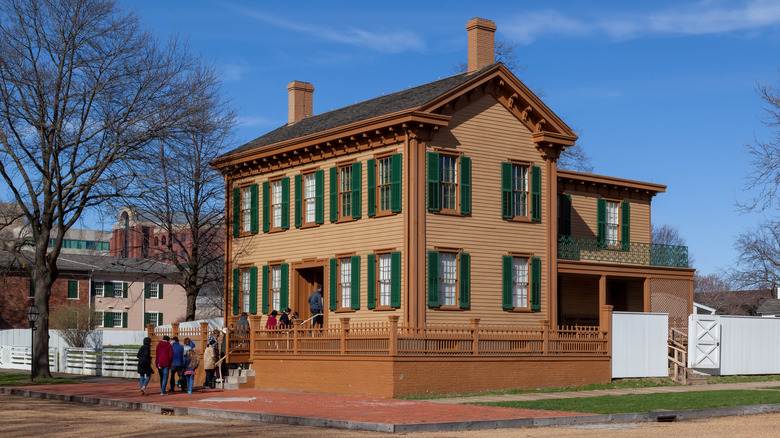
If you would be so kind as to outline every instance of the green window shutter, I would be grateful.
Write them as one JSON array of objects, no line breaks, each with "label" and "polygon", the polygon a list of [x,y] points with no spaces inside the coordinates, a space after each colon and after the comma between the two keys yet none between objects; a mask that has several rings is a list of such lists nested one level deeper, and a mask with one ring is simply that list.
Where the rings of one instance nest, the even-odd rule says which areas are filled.
[{"label": "green window shutter", "polygon": [[514,214],[512,190],[512,163],[508,162],[501,162],[501,179],[502,213],[502,218],[512,218]]},{"label": "green window shutter", "polygon": [[281,228],[285,230],[290,228],[290,177],[286,177],[281,180],[282,203],[281,204]]},{"label": "green window shutter", "polygon": [[351,207],[352,211],[352,217],[356,219],[361,218],[362,214],[362,198],[361,194],[362,182],[362,162],[356,162],[352,164],[352,185],[351,189],[352,195],[352,203]]},{"label": "green window shutter", "polygon": [[122,284],[122,298],[128,298],[128,283],[124,282]]},{"label": "green window shutter", "polygon": [[374,309],[376,306],[376,254],[367,254],[367,309]]},{"label": "green window shutter", "polygon": [[599,198],[597,201],[597,244],[602,247],[606,245],[606,200]]},{"label": "green window shutter", "polygon": [[238,236],[240,232],[240,189],[236,186],[233,190],[233,236]]},{"label": "green window shutter", "polygon": [[334,222],[338,220],[338,171],[337,167],[332,167],[329,172],[330,174],[329,188],[330,190],[329,196],[330,202],[330,221]]},{"label": "green window shutter", "polygon": [[269,286],[270,280],[269,276],[270,274],[270,269],[268,265],[262,266],[262,313],[269,314]]},{"label": "green window shutter", "polygon": [[460,265],[459,291],[460,293],[459,307],[464,309],[470,307],[470,254],[466,253],[460,253],[459,257]]},{"label": "green window shutter", "polygon": [[282,311],[289,306],[289,263],[284,263],[280,265],[280,273],[281,277],[280,282],[280,311]]},{"label": "green window shutter", "polygon": [[252,315],[257,313],[257,288],[258,272],[256,266],[252,266],[250,269],[250,288],[249,307],[249,311]]},{"label": "green window shutter", "polygon": [[104,283],[104,296],[109,297],[113,297],[114,295],[114,291],[113,282],[107,281],[105,282]]},{"label": "green window shutter", "polygon": [[460,157],[460,197],[461,195],[460,204],[460,214],[471,214],[471,161],[470,157]]},{"label": "green window shutter", "polygon": [[103,316],[104,322],[103,326],[106,328],[112,328],[113,326],[113,312],[104,312]]},{"label": "green window shutter", "polygon": [[337,259],[332,257],[329,261],[329,310],[336,310],[337,306],[337,289],[338,285],[337,274],[338,276]]},{"label": "green window shutter", "polygon": [[402,208],[402,154],[398,153],[391,156],[391,212],[396,213],[401,212]]},{"label": "green window shutter", "polygon": [[502,255],[502,308],[506,310],[512,310],[514,307],[512,297],[513,299],[513,280],[512,276],[513,272],[513,257],[508,255]]},{"label": "green window shutter", "polygon": [[269,232],[270,228],[270,185],[268,181],[264,181],[262,185],[262,192],[263,200],[262,204],[263,232],[265,233]]},{"label": "green window shutter", "polygon": [[440,194],[439,171],[439,154],[435,152],[427,152],[427,208],[431,211],[440,211]]},{"label": "green window shutter", "polygon": [[541,310],[541,260],[537,257],[531,257],[531,310]]},{"label": "green window shutter", "polygon": [[316,170],[315,173],[315,223],[320,224],[324,223],[324,170]]},{"label": "green window shutter", "polygon": [[145,283],[144,286],[144,298],[146,299],[150,299],[151,297],[150,289],[150,285],[149,283]]},{"label": "green window shutter", "polygon": [[123,312],[122,315],[122,328],[127,328],[128,326],[128,314],[127,312]]},{"label": "green window shutter", "polygon": [[391,252],[391,307],[396,308],[401,308],[401,252]]},{"label": "green window shutter", "polygon": [[541,168],[538,166],[531,166],[531,207],[531,219],[535,221],[540,221],[542,217],[542,209],[541,190],[542,186],[541,175]]},{"label": "green window shutter", "polygon": [[239,312],[239,304],[240,282],[240,272],[237,268],[233,270],[233,286],[232,309],[232,313],[236,316]]},{"label": "green window shutter", "polygon": [[163,285],[162,283],[158,283],[158,299],[163,299]]},{"label": "green window shutter", "polygon": [[302,226],[303,217],[302,206],[302,175],[298,174],[294,176],[294,193],[295,225],[293,225],[297,228]]},{"label": "green window shutter", "polygon": [[376,167],[376,159],[369,159],[366,166],[367,170],[367,216],[372,217],[376,215]]},{"label": "green window shutter", "polygon": [[150,313],[146,312],[144,314],[144,329],[149,323],[150,325]]},{"label": "green window shutter", "polygon": [[68,298],[71,299],[77,299],[78,297],[78,281],[76,280],[68,280]]},{"label": "green window shutter", "polygon": [[355,310],[360,309],[360,256],[351,256],[351,288],[350,307]]},{"label": "green window shutter", "polygon": [[571,210],[572,206],[571,201],[571,195],[565,195],[560,196],[560,204],[561,230],[561,234],[567,236],[571,236]]},{"label": "green window shutter", "polygon": [[428,307],[440,307],[438,294],[439,292],[438,288],[439,284],[439,251],[428,251]]},{"label": "green window shutter", "polygon": [[253,234],[257,234],[259,230],[259,226],[258,199],[259,195],[258,190],[258,184],[252,184],[250,187],[250,208],[251,212],[250,217],[250,232]]},{"label": "green window shutter", "polygon": [[157,324],[159,325],[163,325],[163,313],[158,313],[157,316]]},{"label": "green window shutter", "polygon": [[630,247],[630,202],[622,202],[621,207],[622,207],[621,224],[621,245],[623,250],[628,250]]}]

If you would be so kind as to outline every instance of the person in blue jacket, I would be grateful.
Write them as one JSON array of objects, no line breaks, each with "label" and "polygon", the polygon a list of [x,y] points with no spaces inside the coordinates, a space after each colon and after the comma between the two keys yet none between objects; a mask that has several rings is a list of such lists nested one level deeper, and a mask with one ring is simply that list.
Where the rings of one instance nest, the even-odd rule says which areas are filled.
[{"label": "person in blue jacket", "polygon": [[[175,336],[171,339],[175,342],[172,343],[173,356],[170,374],[170,387],[169,392],[173,392],[177,384],[184,390],[183,382],[185,382],[184,373],[184,368],[185,364],[184,357],[184,348],[179,342],[178,336]],[[178,374],[178,380],[176,377]]]}]

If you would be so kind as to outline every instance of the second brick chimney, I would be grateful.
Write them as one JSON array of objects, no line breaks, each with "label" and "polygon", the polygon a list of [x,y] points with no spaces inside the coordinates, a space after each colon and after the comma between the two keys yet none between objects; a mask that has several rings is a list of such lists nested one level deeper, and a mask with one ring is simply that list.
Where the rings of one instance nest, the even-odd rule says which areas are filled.
[{"label": "second brick chimney", "polygon": [[467,73],[472,73],[482,68],[495,62],[495,45],[494,34],[497,28],[493,21],[480,18],[473,18],[467,22],[466,28],[468,32],[468,68]]},{"label": "second brick chimney", "polygon": [[293,81],[287,86],[288,94],[288,125],[291,125],[305,118],[313,115],[313,96],[314,88],[312,84],[300,81]]}]

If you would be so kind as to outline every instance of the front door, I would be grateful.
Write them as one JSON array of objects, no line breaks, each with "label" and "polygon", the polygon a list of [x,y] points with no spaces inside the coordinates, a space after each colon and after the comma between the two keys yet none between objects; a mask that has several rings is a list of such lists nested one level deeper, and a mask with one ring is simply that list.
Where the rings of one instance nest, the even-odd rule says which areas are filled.
[{"label": "front door", "polygon": [[295,290],[290,305],[293,312],[298,312],[299,320],[304,321],[312,317],[312,315],[309,310],[308,299],[311,294],[315,289],[317,284],[323,284],[324,270],[323,266],[306,268],[299,268],[295,270],[296,274],[294,282],[295,286]]}]

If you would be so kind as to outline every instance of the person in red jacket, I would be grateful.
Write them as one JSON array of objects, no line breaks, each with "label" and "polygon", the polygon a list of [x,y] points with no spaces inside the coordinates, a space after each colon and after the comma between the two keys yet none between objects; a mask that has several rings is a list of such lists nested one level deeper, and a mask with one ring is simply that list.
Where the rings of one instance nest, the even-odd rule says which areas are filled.
[{"label": "person in red jacket", "polygon": [[156,351],[156,366],[160,374],[161,380],[161,395],[167,395],[167,392],[165,391],[168,380],[168,377],[173,358],[173,350],[171,345],[169,336],[165,335],[162,341],[157,344]]}]

